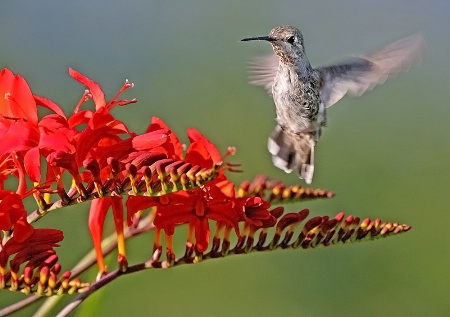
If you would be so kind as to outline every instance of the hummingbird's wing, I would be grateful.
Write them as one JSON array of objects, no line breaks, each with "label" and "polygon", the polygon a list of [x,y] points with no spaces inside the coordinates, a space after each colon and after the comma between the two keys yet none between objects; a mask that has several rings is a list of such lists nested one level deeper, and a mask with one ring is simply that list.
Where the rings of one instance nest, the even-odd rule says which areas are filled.
[{"label": "hummingbird's wing", "polygon": [[331,106],[341,99],[346,94],[358,96],[369,90],[373,89],[376,85],[384,83],[390,74],[394,74],[406,69],[421,56],[421,50],[423,42],[423,35],[419,33],[404,38],[392,43],[377,51],[356,57],[348,63],[318,68],[317,69],[323,80],[323,84],[321,88],[321,95],[324,102],[327,107]]},{"label": "hummingbird's wing", "polygon": [[278,70],[279,61],[277,56],[274,53],[273,55],[263,56],[257,57],[252,59],[249,64],[250,76],[250,83],[255,85],[264,87],[269,95],[272,95],[272,87],[275,76]]}]

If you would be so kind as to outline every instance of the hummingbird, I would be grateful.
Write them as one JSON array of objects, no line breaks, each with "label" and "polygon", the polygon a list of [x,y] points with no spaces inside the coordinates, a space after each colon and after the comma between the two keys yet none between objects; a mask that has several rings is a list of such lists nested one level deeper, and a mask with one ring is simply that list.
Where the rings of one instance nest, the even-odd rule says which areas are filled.
[{"label": "hummingbird", "polygon": [[294,169],[303,180],[308,184],[312,182],[314,171],[314,149],[321,135],[321,129],[327,125],[327,109],[341,99],[346,94],[359,96],[376,85],[384,83],[389,75],[403,70],[411,65],[420,55],[423,39],[420,33],[409,36],[392,43],[374,52],[354,57],[348,61],[334,65],[316,68],[312,67],[306,55],[303,36],[300,30],[292,26],[279,26],[272,29],[268,36],[251,37],[242,39],[242,41],[251,41],[255,40],[266,41],[272,45],[275,55],[256,58],[251,65],[252,79],[251,83],[265,88],[272,97],[276,107],[276,119],[277,125],[268,140],[268,149],[272,156],[273,165],[290,174]]}]

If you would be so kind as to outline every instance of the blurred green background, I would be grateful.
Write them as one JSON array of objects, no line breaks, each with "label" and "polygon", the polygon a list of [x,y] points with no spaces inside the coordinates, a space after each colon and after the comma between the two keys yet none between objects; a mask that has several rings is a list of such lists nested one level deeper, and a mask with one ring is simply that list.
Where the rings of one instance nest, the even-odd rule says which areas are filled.
[{"label": "blurred green background", "polygon": [[[328,111],[329,123],[316,150],[316,172],[313,186],[335,191],[338,195],[331,200],[291,205],[287,210],[296,211],[309,206],[313,215],[334,215],[338,212],[410,224],[414,228],[407,234],[374,242],[306,251],[284,251],[235,257],[162,271],[147,271],[121,278],[87,300],[75,315],[82,316],[279,316],[450,316],[450,245],[446,234],[449,224],[450,88],[448,55],[450,51],[450,3],[446,0],[314,1],[284,0],[265,2],[255,0],[237,1],[153,1],[139,0],[117,1],[2,1],[0,13],[0,65],[24,76],[35,94],[52,99],[70,114],[85,88],[68,76],[67,69],[72,67],[100,83],[107,96],[112,97],[127,77],[136,86],[123,97],[139,99],[137,104],[113,110],[135,132],[144,132],[152,115],[161,116],[186,143],[185,131],[189,126],[199,129],[224,151],[228,145],[237,146],[237,154],[232,160],[243,164],[244,173],[230,176],[238,182],[263,172],[290,185],[302,181],[273,167],[266,149],[266,140],[274,125],[274,106],[263,90],[247,83],[246,63],[252,56],[271,54],[268,43],[241,43],[240,38],[267,34],[272,27],[285,24],[295,25],[303,31],[310,60],[314,66],[332,63],[352,54],[379,47],[389,42],[418,31],[425,32],[426,46],[423,64],[390,80],[383,86],[358,98],[346,98]],[[59,252],[64,269],[69,269],[92,245],[87,231],[87,204],[79,208],[70,208],[50,215],[37,225],[64,228],[66,237]],[[128,244],[129,263],[141,262],[150,256],[152,235],[145,235]],[[0,299],[1,308],[25,296],[2,291]],[[183,235],[178,233],[178,252],[183,252]],[[34,306],[16,316],[28,316],[35,310]],[[114,254],[110,259],[110,268],[115,269]],[[62,305],[74,298],[66,296]],[[87,278],[93,280],[93,271]]]}]

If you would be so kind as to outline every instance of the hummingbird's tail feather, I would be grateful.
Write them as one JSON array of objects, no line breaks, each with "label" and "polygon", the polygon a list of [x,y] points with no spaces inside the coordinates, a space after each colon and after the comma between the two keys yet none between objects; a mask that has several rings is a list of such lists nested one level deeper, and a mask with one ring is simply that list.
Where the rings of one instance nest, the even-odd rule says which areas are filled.
[{"label": "hummingbird's tail feather", "polygon": [[301,178],[309,185],[312,181],[314,170],[314,149],[316,141],[315,133],[293,133],[284,129],[278,125],[277,126],[269,138],[268,143],[268,149],[272,156],[272,160],[274,165],[288,173],[295,169]]}]

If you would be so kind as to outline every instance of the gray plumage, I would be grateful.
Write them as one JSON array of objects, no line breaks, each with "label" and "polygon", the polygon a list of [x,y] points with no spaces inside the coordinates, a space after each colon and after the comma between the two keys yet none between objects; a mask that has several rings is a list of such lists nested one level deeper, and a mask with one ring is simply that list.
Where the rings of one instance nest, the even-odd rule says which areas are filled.
[{"label": "gray plumage", "polygon": [[314,170],[314,147],[320,137],[322,127],[326,126],[326,108],[334,104],[347,94],[358,96],[377,85],[385,82],[389,75],[403,70],[411,65],[420,55],[423,39],[421,34],[412,35],[390,44],[378,51],[356,57],[345,63],[313,69],[305,55],[303,36],[297,28],[290,26],[280,26],[271,30],[269,36],[246,38],[241,41],[260,40],[269,41],[272,45],[275,55],[256,58],[251,65],[252,76],[251,83],[262,86],[272,95],[276,108],[276,119],[278,124],[269,138],[268,145],[269,151],[272,155],[274,165],[289,173],[295,170],[309,185],[312,181]]}]

